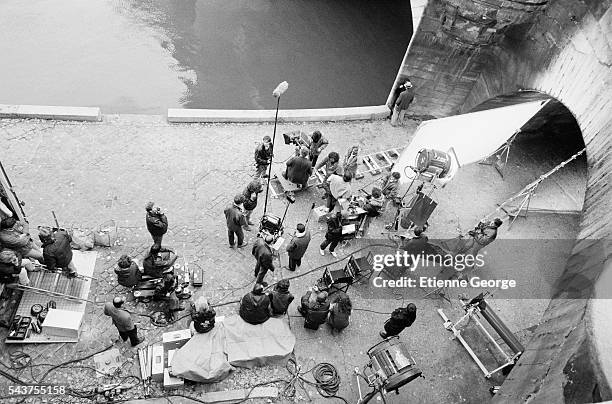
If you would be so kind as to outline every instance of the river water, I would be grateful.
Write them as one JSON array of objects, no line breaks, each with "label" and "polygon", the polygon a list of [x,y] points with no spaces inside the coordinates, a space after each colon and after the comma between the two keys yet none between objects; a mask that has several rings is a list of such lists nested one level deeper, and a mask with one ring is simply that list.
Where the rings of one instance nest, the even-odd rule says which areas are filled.
[{"label": "river water", "polygon": [[242,109],[267,109],[275,106],[272,90],[283,80],[289,81],[289,89],[282,99],[281,108],[312,108],[380,105],[385,101],[413,31],[409,0],[62,0],[0,0],[0,103],[87,106],[100,106],[104,113],[163,113],[170,107]]}]

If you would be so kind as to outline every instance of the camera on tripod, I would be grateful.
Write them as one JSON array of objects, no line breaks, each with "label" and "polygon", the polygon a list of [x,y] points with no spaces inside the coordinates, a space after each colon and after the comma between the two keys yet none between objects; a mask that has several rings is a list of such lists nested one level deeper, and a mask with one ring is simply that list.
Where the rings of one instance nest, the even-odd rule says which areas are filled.
[{"label": "camera on tripod", "polygon": [[291,192],[285,193],[285,195],[288,202],[285,209],[283,216],[281,218],[277,216],[269,214],[264,214],[261,219],[260,224],[259,231],[257,236],[264,238],[269,235],[273,237],[275,242],[284,232],[283,223],[287,213],[289,206],[295,202],[295,195]]},{"label": "camera on tripod", "polygon": [[286,145],[294,144],[297,148],[302,147],[309,148],[311,143],[310,135],[301,131],[294,131],[283,134],[284,142]]}]

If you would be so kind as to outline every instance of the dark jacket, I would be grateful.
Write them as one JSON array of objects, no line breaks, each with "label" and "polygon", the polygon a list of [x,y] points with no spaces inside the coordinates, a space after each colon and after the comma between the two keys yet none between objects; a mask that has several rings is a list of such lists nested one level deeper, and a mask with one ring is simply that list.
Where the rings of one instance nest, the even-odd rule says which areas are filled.
[{"label": "dark jacket", "polygon": [[136,263],[132,262],[129,268],[115,267],[114,271],[117,276],[117,280],[119,284],[126,287],[130,287],[136,285],[141,279],[141,273]]},{"label": "dark jacket", "polygon": [[401,110],[406,110],[412,102],[414,98],[414,89],[411,87],[405,90],[401,93],[400,94],[395,102],[395,106]]},{"label": "dark jacket", "polygon": [[162,247],[159,253],[155,256],[151,255],[150,253],[144,258],[143,263],[144,274],[147,275],[158,278],[162,276],[163,272],[173,266],[178,257],[176,253],[171,249]]},{"label": "dark jacket", "polygon": [[247,225],[245,216],[244,215],[240,208],[233,204],[225,207],[224,213],[226,218],[226,222],[228,229],[236,231],[241,229],[242,227]]},{"label": "dark jacket", "polygon": [[72,260],[73,256],[72,250],[70,244],[72,239],[68,233],[64,230],[59,230],[53,233],[51,240],[43,243],[43,255],[46,266],[48,270],[53,270],[57,268],[66,268]]},{"label": "dark jacket", "polygon": [[412,325],[416,318],[416,312],[410,313],[406,307],[397,308],[392,312],[391,317],[385,324],[385,329],[388,333],[393,334],[397,334],[403,330],[403,329]]},{"label": "dark jacket", "polygon": [[256,259],[260,267],[262,267],[265,269],[274,271],[273,258],[272,250],[270,246],[266,244],[262,238],[258,238],[255,242],[252,249],[252,254]]},{"label": "dark jacket", "polygon": [[202,312],[198,312],[194,310],[194,305],[192,302],[192,308],[191,317],[194,323],[194,329],[199,333],[205,333],[209,332],[213,327],[214,329],[216,312],[212,307],[207,310]]},{"label": "dark jacket", "polygon": [[240,304],[239,313],[240,317],[246,322],[255,325],[263,323],[270,318],[270,298],[265,294],[257,295],[252,292],[250,292],[243,296]]},{"label": "dark jacket", "polygon": [[305,317],[305,328],[317,329],[320,325],[325,323],[327,319],[328,314],[330,307],[329,300],[324,302],[316,302],[308,307]]},{"label": "dark jacket", "polygon": [[297,184],[306,185],[311,175],[313,170],[311,162],[307,159],[303,157],[294,156],[286,163],[287,169],[287,179],[292,182]]},{"label": "dark jacket", "polygon": [[268,149],[266,150],[263,143],[262,143],[257,146],[257,147],[254,154],[255,161],[257,165],[268,165],[272,156],[273,147],[272,146]]},{"label": "dark jacket", "polygon": [[150,234],[154,236],[160,236],[164,235],[167,231],[168,226],[168,222],[165,214],[158,215],[152,212],[147,212],[146,218],[146,222],[147,228]]},{"label": "dark jacket", "polygon": [[[245,200],[243,204],[245,210],[251,211],[255,209],[257,205],[258,199],[258,195],[262,188],[261,184],[257,181],[257,182],[253,181],[248,185],[243,192],[243,197],[244,195]],[[254,193],[255,197],[254,199],[250,199]]]},{"label": "dark jacket", "polygon": [[24,255],[28,253],[34,246],[33,242],[29,234],[24,231],[23,224],[20,222],[16,222],[13,228],[8,229],[4,229],[0,231],[0,245],[6,248],[13,250],[19,254]]},{"label": "dark jacket", "polygon": [[311,238],[310,231],[306,230],[304,235],[300,237],[294,237],[290,242],[286,248],[289,257],[297,260],[301,259],[304,255],[309,245]]},{"label": "dark jacket", "polygon": [[315,156],[319,156],[321,152],[329,143],[327,139],[323,136],[322,135],[318,142],[311,141],[309,148],[310,156],[313,157]]},{"label": "dark jacket", "polygon": [[327,219],[327,224],[328,228],[325,237],[328,240],[340,240],[342,237],[342,225],[340,221],[339,221],[335,215]]},{"label": "dark jacket", "polygon": [[126,310],[119,308],[115,307],[112,302],[106,302],[104,308],[104,314],[111,317],[113,324],[117,327],[118,331],[123,332],[130,331],[134,329],[134,324],[132,319],[130,315]]},{"label": "dark jacket", "polygon": [[337,330],[341,330],[345,328],[349,325],[350,313],[340,310],[339,304],[335,303],[331,309],[330,308],[328,322],[331,326],[333,328]]},{"label": "dark jacket", "polygon": [[289,291],[285,291],[273,290],[269,295],[272,312],[273,315],[281,315],[286,313],[289,306],[294,299],[294,297]]}]

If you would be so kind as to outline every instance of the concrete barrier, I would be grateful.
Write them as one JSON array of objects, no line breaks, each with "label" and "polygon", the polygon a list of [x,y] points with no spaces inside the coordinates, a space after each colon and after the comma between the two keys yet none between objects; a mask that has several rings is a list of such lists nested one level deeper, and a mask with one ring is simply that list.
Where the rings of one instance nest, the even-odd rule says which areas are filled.
[{"label": "concrete barrier", "polygon": [[[307,109],[279,110],[279,122],[329,121],[339,121],[362,120],[382,119],[388,116],[390,112],[388,108],[384,105],[374,106],[343,108],[313,109]],[[275,110],[232,110],[210,109],[168,109],[168,122],[177,123],[194,123],[215,122],[222,123],[239,122],[243,123],[248,122],[273,122],[275,118]]]},{"label": "concrete barrier", "polygon": [[0,118],[15,118],[19,119],[26,118],[50,119],[55,120],[93,121],[102,121],[101,109],[97,107],[79,107],[57,106],[25,105],[6,105],[0,104]]}]

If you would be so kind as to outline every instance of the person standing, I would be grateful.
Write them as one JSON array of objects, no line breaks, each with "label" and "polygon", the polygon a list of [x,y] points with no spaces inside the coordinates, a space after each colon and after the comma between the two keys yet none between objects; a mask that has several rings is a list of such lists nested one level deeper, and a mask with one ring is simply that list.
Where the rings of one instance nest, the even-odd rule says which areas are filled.
[{"label": "person standing", "polygon": [[263,142],[258,145],[255,150],[254,159],[255,157],[256,172],[254,177],[255,179],[264,178],[268,178],[268,166],[272,163],[273,150],[272,139],[268,136],[263,136]]},{"label": "person standing", "polygon": [[359,153],[359,145],[354,145],[348,150],[346,155],[344,159],[343,168],[344,173],[348,173],[351,174],[352,178],[356,178],[359,161],[358,153]]},{"label": "person standing", "polygon": [[319,170],[321,167],[325,167],[325,175],[322,184],[322,186],[325,191],[324,196],[323,194],[322,199],[326,199],[330,193],[328,181],[331,175],[335,174],[341,176],[342,176],[343,172],[343,168],[339,161],[340,157],[337,152],[331,151],[333,152],[328,153],[325,157],[318,161],[315,167],[315,170]]},{"label": "person standing", "polygon": [[261,182],[258,180],[252,180],[247,186],[243,192],[243,196],[244,200],[243,205],[245,212],[245,218],[247,225],[244,230],[250,231],[250,225],[255,225],[251,220],[251,216],[258,203],[258,194],[262,192],[263,188]]},{"label": "person standing", "polygon": [[224,211],[228,233],[228,237],[230,248],[235,247],[234,234],[237,238],[238,248],[245,247],[248,243],[244,238],[243,226],[247,225],[246,219],[243,213],[243,208],[244,198],[242,194],[239,194],[234,197],[233,204],[228,206]]},{"label": "person standing", "polygon": [[329,180],[330,184],[330,192],[328,196],[327,207],[330,214],[335,208],[338,202],[341,211],[345,200],[347,200],[351,197],[352,193],[352,189],[351,185],[352,177],[350,173],[344,173],[341,177],[337,175],[332,175]]},{"label": "person standing", "polygon": [[293,183],[298,184],[302,188],[306,188],[309,179],[313,171],[313,167],[308,159],[308,149],[304,148],[299,149],[299,156],[294,156],[289,159],[286,164],[286,170],[283,175],[283,177]]},{"label": "person standing", "polygon": [[254,244],[252,250],[252,254],[256,260],[256,264],[254,274],[256,278],[256,283],[266,286],[269,285],[263,280],[268,271],[274,271],[275,269],[273,263],[273,254],[271,246],[274,240],[271,235],[265,235],[267,236],[258,238]]},{"label": "person standing", "polygon": [[379,333],[382,338],[386,338],[397,335],[402,332],[405,328],[410,327],[416,319],[416,314],[417,308],[413,303],[409,303],[406,307],[400,307],[395,309],[392,313],[390,318],[384,323],[384,330]]},{"label": "person standing", "polygon": [[138,337],[137,328],[133,321],[129,312],[121,307],[125,300],[121,297],[115,297],[112,302],[106,302],[104,308],[104,314],[111,317],[113,323],[117,329],[121,338],[125,342],[129,338],[132,346],[135,347],[144,341],[145,337]]},{"label": "person standing", "polygon": [[327,139],[323,136],[321,132],[315,129],[311,136],[311,142],[309,148],[309,156],[312,166],[315,167],[320,154],[327,147],[329,143]]},{"label": "person standing", "polygon": [[152,237],[154,243],[160,246],[162,245],[162,240],[164,235],[167,231],[168,227],[168,221],[166,215],[162,211],[160,207],[155,205],[154,202],[149,202],[145,205],[146,215],[146,222],[147,228]]},{"label": "person standing", "polygon": [[288,254],[289,260],[289,264],[288,269],[291,271],[295,271],[297,267],[301,266],[301,261],[309,245],[311,238],[310,232],[306,229],[305,224],[299,223],[296,228],[296,232],[293,238],[288,245],[286,249]]},{"label": "person standing", "polygon": [[70,244],[72,240],[71,236],[63,229],[58,229],[57,231],[53,231],[48,227],[39,226],[39,238],[42,243],[44,262],[48,270],[52,271],[58,268],[62,268],[63,270],[67,270],[69,277],[74,277],[78,275],[77,270],[73,262],[73,254]]},{"label": "person standing", "polygon": [[328,228],[325,236],[325,240],[321,243],[320,248],[320,254],[325,256],[325,250],[329,245],[329,250],[332,256],[337,258],[337,254],[335,253],[335,249],[339,243],[342,239],[342,216],[341,212],[337,212],[335,216],[334,215],[330,216],[327,220],[327,224]]},{"label": "person standing", "polygon": [[498,229],[504,222],[499,218],[495,218],[494,220],[488,223],[484,222],[480,222],[475,229],[467,233],[472,237],[473,241],[472,245],[467,253],[475,257],[481,249],[493,242],[497,238]]},{"label": "person standing", "polygon": [[399,122],[399,124],[403,123],[404,118],[406,111],[414,100],[414,91],[412,83],[408,79],[404,84],[405,90],[399,94],[395,102],[394,107],[393,114],[391,120],[391,126],[397,126]]}]

